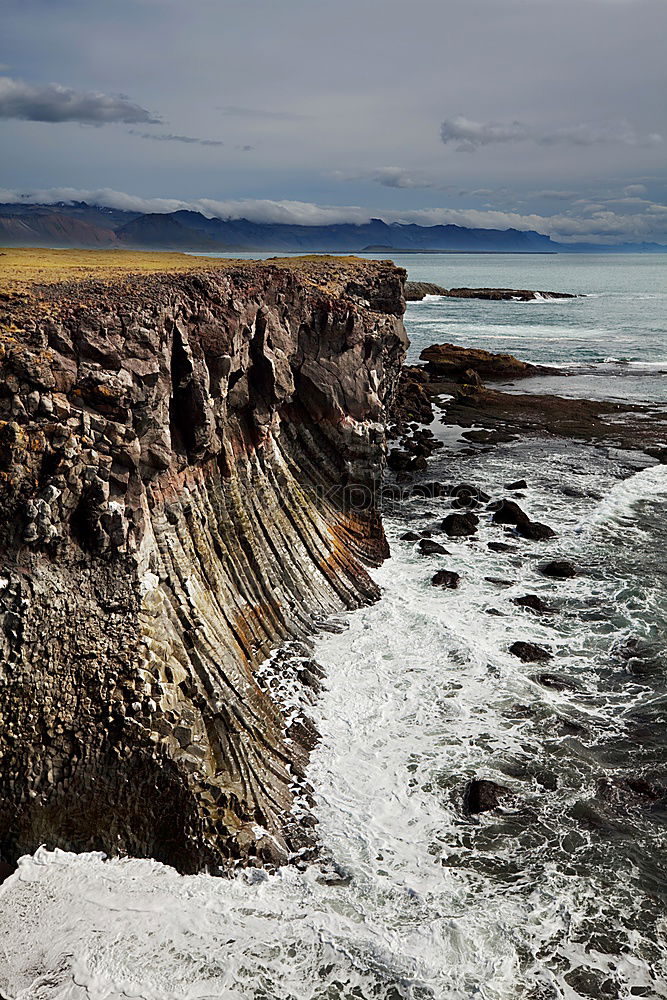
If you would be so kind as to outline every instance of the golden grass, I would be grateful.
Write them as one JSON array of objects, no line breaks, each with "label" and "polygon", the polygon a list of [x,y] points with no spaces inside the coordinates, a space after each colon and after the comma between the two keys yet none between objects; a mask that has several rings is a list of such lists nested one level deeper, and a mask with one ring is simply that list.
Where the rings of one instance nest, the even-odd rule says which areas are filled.
[{"label": "golden grass", "polygon": [[0,292],[26,292],[33,286],[92,279],[113,281],[125,276],[158,273],[178,273],[265,264],[303,271],[313,277],[322,276],[334,262],[346,271],[369,263],[358,258],[313,255],[293,258],[272,258],[266,261],[249,261],[236,259],[193,256],[177,252],[161,252],[118,250],[59,250],[31,248],[11,249],[0,249]]}]

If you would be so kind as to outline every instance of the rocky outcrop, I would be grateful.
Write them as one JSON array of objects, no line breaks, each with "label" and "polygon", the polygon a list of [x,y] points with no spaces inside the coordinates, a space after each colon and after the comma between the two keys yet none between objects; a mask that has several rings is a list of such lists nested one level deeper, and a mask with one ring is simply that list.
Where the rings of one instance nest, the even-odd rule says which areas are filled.
[{"label": "rocky outcrop", "polygon": [[580,297],[574,294],[561,292],[498,288],[471,288],[464,287],[445,290],[441,293],[448,297],[459,298],[469,298],[498,301],[530,301],[560,299],[569,299]]},{"label": "rocky outcrop", "polygon": [[447,295],[448,291],[435,283],[416,281],[407,281],[405,284],[405,297],[406,301],[421,301],[428,295]]},{"label": "rocky outcrop", "polygon": [[421,352],[420,359],[426,362],[428,371],[434,378],[459,379],[469,371],[476,373],[483,379],[496,379],[521,378],[541,374],[558,374],[557,370],[531,364],[520,360],[509,354],[497,354],[480,349],[466,348],[450,344],[430,345]]},{"label": "rocky outcrop", "polygon": [[270,691],[289,686],[307,696],[319,680],[305,653],[260,666],[282,641],[307,635],[330,613],[374,600],[379,595],[364,566],[378,564],[388,552],[374,497],[384,460],[384,422],[407,343],[402,324],[404,272],[387,263],[323,261],[223,265],[217,269],[25,287],[0,296],[0,755],[0,850],[9,861],[40,846],[151,856],[187,872],[248,862],[269,863],[284,859],[300,841],[292,810],[314,733],[297,704],[286,709]]},{"label": "rocky outcrop", "polygon": [[499,301],[533,301],[557,299],[568,299],[581,297],[570,293],[516,289],[492,288],[470,288],[466,287],[447,289],[431,282],[407,281],[405,288],[405,295],[406,301],[421,301],[428,295],[435,295],[453,298],[469,298]]}]

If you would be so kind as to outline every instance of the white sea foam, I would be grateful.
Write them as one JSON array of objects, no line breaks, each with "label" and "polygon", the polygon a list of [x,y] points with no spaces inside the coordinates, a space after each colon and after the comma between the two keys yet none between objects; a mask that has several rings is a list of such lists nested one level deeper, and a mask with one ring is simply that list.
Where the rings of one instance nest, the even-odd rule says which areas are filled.
[{"label": "white sea foam", "polygon": [[[558,784],[547,790],[534,776],[555,763],[536,737],[533,719],[571,718],[594,730],[609,723],[602,703],[594,702],[596,660],[591,658],[591,623],[571,615],[543,619],[525,615],[510,600],[528,590],[553,600],[586,601],[593,591],[586,577],[555,584],[535,573],[536,559],[489,551],[484,543],[502,531],[483,518],[478,542],[447,540],[450,557],[423,558],[412,545],[395,540],[405,523],[389,519],[395,556],[376,573],[385,595],[381,603],[350,615],[347,632],[327,635],[318,642],[317,658],[327,666],[327,688],[316,709],[322,740],[313,755],[309,777],[315,789],[324,860],[304,871],[241,872],[227,881],[202,875],[183,877],[156,862],[39,851],[0,889],[1,991],[14,1000],[227,1000],[470,1000],[517,1000],[550,989],[553,997],[579,997],[565,978],[578,964],[665,998],[658,947],[641,939],[642,961],[632,956],[639,939],[617,916],[642,906],[622,884],[607,893],[600,918],[599,886],[561,854],[560,839],[570,837],[584,854],[595,846],[587,829],[563,825],[574,803],[592,792],[595,772],[586,755],[560,756]],[[579,692],[546,690],[507,649],[516,638],[540,642],[558,653],[558,670],[577,675]],[[461,811],[463,784],[473,775],[499,781],[516,791],[519,804],[493,817],[467,821]],[[577,534],[573,502],[547,497],[532,484],[524,501],[531,513],[554,522],[577,553],[593,543]],[[587,944],[591,921],[602,919],[627,946],[620,954],[605,954]],[[430,575],[444,563],[462,574],[460,590],[444,593],[430,586]],[[339,886],[324,884],[329,857],[351,883]],[[487,471],[503,481],[515,470],[490,456]],[[446,510],[445,500],[411,503],[412,513]],[[535,485],[545,468],[538,455],[526,476]],[[487,582],[486,576],[511,578],[509,587]],[[615,586],[597,583],[598,597]],[[643,493],[652,479],[640,473]],[[526,826],[524,810],[538,817]]]}]

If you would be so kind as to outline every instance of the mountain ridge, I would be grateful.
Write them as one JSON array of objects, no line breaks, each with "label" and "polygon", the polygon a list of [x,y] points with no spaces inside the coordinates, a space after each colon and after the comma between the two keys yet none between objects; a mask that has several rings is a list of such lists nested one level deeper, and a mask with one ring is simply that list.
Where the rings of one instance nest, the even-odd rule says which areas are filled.
[{"label": "mountain ridge", "polygon": [[210,218],[196,211],[183,209],[168,213],[145,213],[115,209],[79,202],[50,204],[0,204],[0,246],[98,248],[104,247],[222,252],[264,252],[268,251],[354,253],[366,252],[397,253],[497,253],[667,252],[667,247],[657,244],[563,244],[535,231],[472,228],[453,225],[420,226],[414,223],[390,223],[374,218],[365,223],[336,223],[321,225],[257,222],[243,218],[233,219]]}]

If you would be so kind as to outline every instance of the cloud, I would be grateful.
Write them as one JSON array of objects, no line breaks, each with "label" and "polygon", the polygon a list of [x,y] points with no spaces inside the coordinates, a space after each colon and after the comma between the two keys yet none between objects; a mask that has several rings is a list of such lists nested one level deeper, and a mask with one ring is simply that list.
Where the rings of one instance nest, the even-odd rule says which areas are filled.
[{"label": "cloud", "polygon": [[549,216],[488,209],[453,209],[448,207],[374,212],[359,206],[329,206],[290,200],[277,201],[265,199],[221,200],[203,198],[190,201],[158,198],[143,198],[110,189],[84,190],[68,188],[58,188],[25,193],[0,189],[0,203],[50,204],[62,201],[83,201],[96,205],[136,212],[167,213],[183,209],[197,211],[210,218],[236,219],[245,218],[255,222],[312,225],[345,223],[362,224],[379,217],[388,223],[416,224],[425,226],[450,224],[475,228],[534,230],[562,242],[594,242],[610,244],[626,242],[657,242],[667,245],[667,205],[646,202],[641,212],[623,214],[603,205],[591,203],[581,207],[581,215],[558,214]]},{"label": "cloud", "polygon": [[10,77],[0,77],[0,118],[56,123],[67,122],[96,125],[118,122],[127,123],[159,123],[158,119],[147,110],[123,97],[93,92],[80,92],[56,84],[32,85]]},{"label": "cloud", "polygon": [[250,119],[294,121],[303,120],[308,116],[289,112],[279,111],[275,111],[237,106],[221,106],[216,109],[226,116]]},{"label": "cloud", "polygon": [[143,139],[165,142],[177,142],[187,144],[195,144],[203,146],[223,146],[224,142],[220,140],[209,139],[169,133],[146,133],[133,129],[129,129],[128,133]]},{"label": "cloud", "polygon": [[624,189],[624,195],[631,197],[644,195],[647,193],[647,189],[645,185],[641,184],[633,184],[627,185]]},{"label": "cloud", "polygon": [[330,176],[335,180],[348,182],[355,181],[368,181],[379,184],[385,187],[399,189],[437,189],[441,186],[435,181],[424,176],[420,176],[400,167],[391,166],[359,171],[347,171],[341,170],[333,171]]},{"label": "cloud", "polygon": [[458,152],[473,152],[483,146],[509,143],[532,142],[544,146],[560,145],[580,147],[604,144],[620,144],[629,146],[652,145],[662,143],[664,138],[656,132],[641,136],[629,122],[624,121],[598,126],[584,123],[553,129],[530,125],[517,121],[507,123],[493,122],[476,122],[461,115],[443,121],[440,131],[441,140],[445,145],[454,144]]}]

